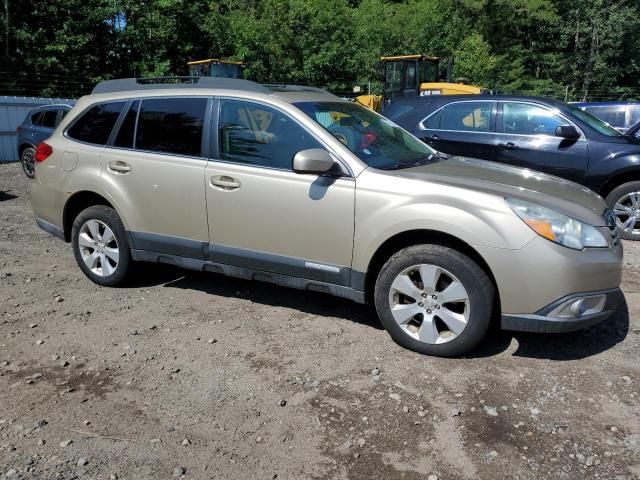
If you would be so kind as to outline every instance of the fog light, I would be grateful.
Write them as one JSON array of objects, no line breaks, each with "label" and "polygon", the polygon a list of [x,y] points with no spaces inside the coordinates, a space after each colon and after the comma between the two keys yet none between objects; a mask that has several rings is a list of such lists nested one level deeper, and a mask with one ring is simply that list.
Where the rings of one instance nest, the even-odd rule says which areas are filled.
[{"label": "fog light", "polygon": [[600,295],[596,295],[570,299],[562,303],[548,314],[550,317],[559,318],[577,318],[602,312],[606,302],[606,294],[602,294]]}]

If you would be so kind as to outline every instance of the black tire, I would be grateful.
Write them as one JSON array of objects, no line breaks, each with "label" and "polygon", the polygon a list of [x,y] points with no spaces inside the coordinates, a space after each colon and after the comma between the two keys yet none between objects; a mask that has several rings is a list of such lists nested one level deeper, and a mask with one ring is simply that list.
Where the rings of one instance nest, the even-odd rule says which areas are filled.
[{"label": "black tire", "polygon": [[[407,247],[399,251],[389,258],[380,271],[374,287],[374,301],[376,310],[382,324],[395,342],[408,349],[421,353],[435,356],[448,357],[458,356],[470,352],[484,339],[490,326],[495,293],[493,284],[486,274],[473,260],[456,250],[440,245],[424,244]],[[447,342],[438,344],[423,342],[413,337],[399,326],[392,314],[389,299],[392,284],[398,275],[414,265],[428,264],[437,266],[453,274],[466,290],[469,301],[469,316],[466,326],[459,335]]]},{"label": "black tire", "polygon": [[27,177],[31,179],[35,178],[35,149],[31,147],[26,147],[22,152],[20,156],[20,161],[24,172]]},{"label": "black tire", "polygon": [[[607,205],[613,210],[616,204],[623,200],[626,195],[633,193],[640,192],[640,181],[633,181],[620,185],[607,195],[606,200]],[[621,228],[621,224],[619,220],[618,221],[619,232],[622,239],[637,241],[640,240],[640,216],[638,216],[635,224],[635,228],[632,227],[632,231],[626,231]]]},{"label": "black tire", "polygon": [[[131,270],[133,261],[131,259],[130,248],[124,226],[120,218],[114,209],[103,205],[95,205],[84,210],[75,218],[72,228],[71,238],[74,255],[79,266],[86,276],[95,283],[104,286],[114,287],[120,285],[124,282]],[[84,225],[91,220],[95,220],[109,227],[112,232],[115,239],[119,255],[118,261],[114,271],[110,274],[97,274],[92,271],[83,259],[83,248],[80,247],[79,239]],[[85,254],[92,251],[84,249]]]}]

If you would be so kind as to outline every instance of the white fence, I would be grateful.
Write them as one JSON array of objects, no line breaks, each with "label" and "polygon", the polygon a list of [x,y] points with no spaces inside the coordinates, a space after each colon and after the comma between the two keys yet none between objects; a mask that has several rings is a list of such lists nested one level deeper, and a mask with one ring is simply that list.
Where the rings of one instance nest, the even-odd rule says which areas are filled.
[{"label": "white fence", "polygon": [[17,147],[17,134],[16,129],[23,121],[30,110],[39,106],[48,104],[63,103],[73,105],[76,101],[72,99],[27,97],[0,96],[0,162],[8,162],[18,160]]}]

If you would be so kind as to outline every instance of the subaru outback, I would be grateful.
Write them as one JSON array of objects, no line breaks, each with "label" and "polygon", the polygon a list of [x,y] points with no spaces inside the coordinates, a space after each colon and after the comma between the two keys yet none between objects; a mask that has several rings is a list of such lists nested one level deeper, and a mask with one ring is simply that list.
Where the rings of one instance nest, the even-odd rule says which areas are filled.
[{"label": "subaru outback", "polygon": [[157,262],[334,295],[373,305],[383,326],[398,344],[421,353],[443,356],[461,355],[473,349],[486,335],[494,319],[504,329],[539,332],[562,332],[588,327],[612,315],[620,298],[622,248],[613,214],[598,195],[577,184],[553,176],[481,160],[440,154],[384,117],[319,89],[295,86],[266,86],[243,80],[200,78],[181,83],[126,79],[98,83],[91,95],[81,98],[49,139],[36,147],[36,179],[32,188],[32,204],[38,226],[70,243],[79,266],[88,278],[101,286],[121,286],[136,262]]}]

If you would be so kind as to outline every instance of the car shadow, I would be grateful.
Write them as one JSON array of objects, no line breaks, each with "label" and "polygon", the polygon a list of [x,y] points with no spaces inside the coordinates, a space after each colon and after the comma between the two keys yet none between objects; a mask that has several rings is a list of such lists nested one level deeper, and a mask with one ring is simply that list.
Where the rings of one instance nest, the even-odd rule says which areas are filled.
[{"label": "car shadow", "polygon": [[168,287],[200,291],[205,293],[224,297],[245,299],[258,304],[288,308],[312,315],[325,316],[338,318],[369,326],[379,330],[383,329],[377,318],[368,306],[361,305],[349,300],[316,292],[299,290],[253,280],[244,280],[209,272],[201,272],[181,269],[173,266],[156,264],[140,264],[144,267],[139,269],[127,286],[135,288],[141,288],[160,285]]},{"label": "car shadow", "polygon": [[566,333],[550,334],[502,331],[496,328],[492,331],[483,345],[469,356],[476,358],[495,356],[509,349],[515,339],[517,343],[516,351],[512,352],[512,356],[559,361],[577,360],[593,356],[608,350],[624,340],[628,336],[630,322],[628,308],[626,301],[623,296],[622,302],[618,306],[615,313],[608,319],[590,328]]},{"label": "car shadow", "polygon": [[16,195],[14,195],[7,192],[1,191],[0,192],[0,202],[14,199],[19,197]]},{"label": "car shadow", "polygon": [[[296,290],[267,283],[233,278],[213,273],[185,270],[174,266],[155,264],[142,264],[127,286],[137,288],[162,285],[168,287],[195,290],[214,295],[231,298],[242,298],[258,304],[289,308],[312,315],[335,317],[366,325],[378,330],[384,330],[372,308],[344,299],[315,292]],[[518,348],[510,355],[521,357],[562,361],[581,359],[596,355],[613,347],[625,339],[629,330],[629,316],[627,304],[624,298],[614,315],[609,319],[588,329],[562,334],[546,334],[503,331],[497,328],[492,328],[487,337],[475,351],[464,357],[469,358],[492,357],[503,353],[510,348],[515,339]]]}]

